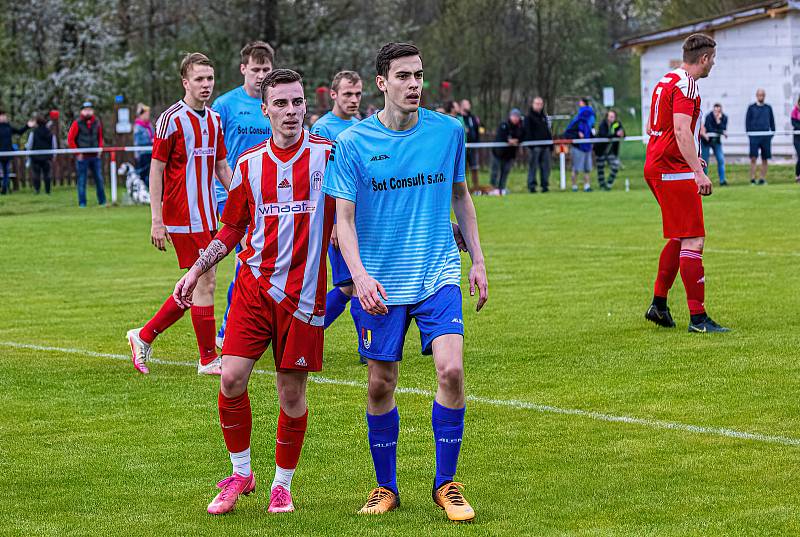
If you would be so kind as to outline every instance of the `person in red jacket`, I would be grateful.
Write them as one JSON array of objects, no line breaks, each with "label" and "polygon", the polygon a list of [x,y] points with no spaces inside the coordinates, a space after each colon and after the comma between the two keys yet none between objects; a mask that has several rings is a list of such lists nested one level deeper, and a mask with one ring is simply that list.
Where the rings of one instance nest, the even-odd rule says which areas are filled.
[{"label": "person in red jacket", "polygon": [[[94,115],[93,104],[87,100],[83,105],[79,116],[72,124],[68,133],[68,148],[86,148],[103,147],[102,125],[100,119]],[[76,159],[78,187],[78,201],[80,207],[86,207],[86,183],[88,171],[91,170],[95,182],[98,205],[104,206],[106,201],[100,156],[99,152],[89,152],[76,155]]]}]

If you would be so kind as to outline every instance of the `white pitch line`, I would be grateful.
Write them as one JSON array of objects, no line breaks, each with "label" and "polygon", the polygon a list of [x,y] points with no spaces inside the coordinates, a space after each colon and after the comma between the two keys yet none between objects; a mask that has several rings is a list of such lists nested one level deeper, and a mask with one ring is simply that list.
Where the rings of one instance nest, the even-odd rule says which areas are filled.
[{"label": "white pitch line", "polygon": [[[471,402],[485,405],[580,417],[601,421],[637,425],[652,428],[726,437],[730,438],[791,446],[800,446],[800,438],[796,438],[753,433],[718,427],[709,427],[659,420],[655,420],[576,409],[564,408],[511,399],[499,399],[468,395],[466,399]],[[131,359],[130,355],[103,353],[81,349],[36,345],[6,341],[0,341],[0,346],[38,351],[57,352],[126,361]],[[308,380],[313,383],[366,389],[366,384],[358,381],[335,379],[311,374]],[[435,395],[432,391],[417,388],[397,387],[396,393],[419,395],[431,398]],[[196,368],[196,362],[189,362],[152,359],[148,361],[156,364]],[[254,368],[253,373],[274,376],[274,372]]]}]

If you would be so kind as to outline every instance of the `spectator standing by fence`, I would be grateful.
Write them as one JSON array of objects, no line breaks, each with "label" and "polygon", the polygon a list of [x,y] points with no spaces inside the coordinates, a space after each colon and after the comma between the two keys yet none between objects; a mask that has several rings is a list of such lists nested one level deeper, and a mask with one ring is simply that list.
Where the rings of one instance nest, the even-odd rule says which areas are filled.
[{"label": "spectator standing by fence", "polygon": [[[33,179],[33,187],[36,194],[40,193],[42,183],[44,183],[45,191],[49,195],[51,191],[51,165],[55,158],[54,154],[45,154],[43,155],[34,155],[30,156]],[[30,135],[28,148],[32,150],[54,150],[58,148],[58,142],[47,120],[44,116],[37,116],[35,119],[36,126]]]},{"label": "spectator standing by fence", "polygon": [[792,130],[796,132],[793,135],[793,142],[797,157],[795,168],[795,179],[797,183],[800,183],[800,134],[796,134],[800,129],[800,97],[794,106],[791,113],[791,120]]},{"label": "spectator standing by fence", "polygon": [[726,186],[727,182],[725,176],[725,164],[722,138],[727,136],[727,127],[728,117],[723,112],[721,104],[715,103],[713,107],[712,112],[706,115],[701,131],[700,141],[701,143],[701,158],[706,164],[704,171],[707,174],[710,152],[713,151],[717,164],[718,173],[720,186]]},{"label": "spectator standing by fence", "polygon": [[[102,125],[100,120],[94,113],[93,106],[90,101],[85,101],[82,106],[79,117],[72,123],[68,133],[68,147],[73,148],[84,148],[103,147]],[[79,207],[86,207],[87,202],[86,195],[86,187],[87,175],[90,169],[95,182],[98,205],[104,206],[106,202],[100,155],[96,152],[76,154],[77,183]]]},{"label": "spectator standing by fence", "polygon": [[[750,158],[751,184],[765,185],[766,180],[768,161],[771,157],[771,147],[772,135],[760,135],[749,135],[750,149],[749,154]],[[749,106],[746,115],[746,123],[745,128],[748,133],[753,132],[775,131],[775,120],[771,106],[765,103],[765,90],[759,88],[756,93],[756,102]],[[758,181],[756,181],[756,164],[760,152],[761,158],[761,172]]]},{"label": "spectator standing by fence", "polygon": [[[620,167],[619,153],[620,141],[595,143],[594,148],[597,160],[597,170],[599,187],[604,190],[610,190],[614,183]],[[621,138],[625,136],[623,125],[618,119],[616,111],[612,110],[608,110],[604,119],[600,124],[598,131],[598,138]],[[605,167],[607,163],[610,168],[610,173],[607,182],[605,178]]]},{"label": "spectator standing by fence", "polygon": [[[529,192],[533,193],[537,192],[537,173],[540,173],[541,192],[549,192],[549,178],[551,166],[552,145],[536,145],[528,147],[529,157],[527,184]],[[548,142],[552,141],[552,135],[549,120],[544,109],[544,100],[538,96],[533,98],[524,122],[524,141]]]},{"label": "spectator standing by fence", "polygon": [[[572,172],[571,179],[573,192],[578,192],[577,179],[577,174],[582,172],[584,176],[584,192],[591,192],[590,175],[592,168],[592,148],[590,143],[573,143],[570,149],[572,160]],[[595,120],[595,113],[589,102],[589,98],[581,98],[578,103],[578,111],[568,125],[564,137],[570,139],[587,139],[592,137]]]},{"label": "spectator standing by fence", "polygon": [[[5,111],[0,110],[0,151],[13,151],[14,147],[12,137],[15,135],[20,135],[33,126],[33,122],[29,121],[27,125],[18,128],[11,125],[8,116]],[[2,173],[2,184],[0,187],[0,195],[10,194],[11,190],[10,179],[10,171],[11,157],[0,157],[0,170]]]},{"label": "spectator standing by fence", "polygon": [[501,122],[497,130],[495,141],[508,143],[510,145],[503,147],[494,147],[492,151],[494,156],[491,172],[491,184],[495,187],[498,194],[503,195],[507,194],[507,182],[510,171],[517,154],[518,147],[523,135],[523,127],[520,109],[513,108],[505,121]]},{"label": "spectator standing by fence", "polygon": [[[471,112],[471,103],[469,99],[462,99],[460,105],[461,115],[465,128],[467,143],[475,143],[480,142],[480,135],[481,123],[479,118]],[[479,173],[480,164],[479,157],[479,150],[476,148],[466,150],[466,159],[471,178],[472,185],[471,189],[473,193],[477,192],[481,192],[480,186]]]},{"label": "spectator standing by fence", "polygon": [[[135,146],[152,146],[154,137],[151,119],[151,110],[149,106],[139,103],[136,109],[136,117],[133,134]],[[149,174],[152,151],[135,151],[136,165],[135,163],[136,170],[141,179],[149,186]]]}]

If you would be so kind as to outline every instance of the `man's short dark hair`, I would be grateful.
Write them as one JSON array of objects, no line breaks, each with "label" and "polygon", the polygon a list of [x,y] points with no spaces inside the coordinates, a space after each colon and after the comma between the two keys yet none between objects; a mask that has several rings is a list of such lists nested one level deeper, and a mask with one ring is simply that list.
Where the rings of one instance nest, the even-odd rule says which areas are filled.
[{"label": "man's short dark hair", "polygon": [[456,105],[455,101],[451,100],[449,100],[444,102],[443,107],[445,111],[445,113],[450,114],[454,111]]},{"label": "man's short dark hair", "polygon": [[342,80],[344,79],[348,80],[351,84],[356,84],[362,81],[358,73],[354,71],[345,70],[337,73],[334,77],[331,84],[331,91],[338,91],[340,85]]},{"label": "man's short dark hair", "polygon": [[260,64],[265,63],[274,64],[274,50],[269,44],[263,41],[254,41],[246,44],[240,51],[242,65],[247,65],[250,60]]},{"label": "man's short dark hair", "polygon": [[721,108],[722,107],[721,103],[714,103],[712,108],[719,107]]},{"label": "man's short dark hair", "polygon": [[182,60],[180,66],[181,79],[186,79],[188,75],[189,69],[196,65],[204,65],[213,68],[213,64],[207,56],[199,52],[194,52],[186,55]]},{"label": "man's short dark hair", "polygon": [[705,54],[711,54],[716,46],[716,41],[709,36],[704,34],[697,33],[689,36],[683,43],[683,62],[689,64],[697,64]]},{"label": "man's short dark hair", "polygon": [[261,84],[261,94],[262,102],[266,102],[266,97],[268,89],[276,86],[280,84],[286,84],[294,82],[302,82],[302,78],[300,74],[290,69],[277,69],[270,72],[264,79]]},{"label": "man's short dark hair", "polygon": [[412,56],[421,56],[419,49],[415,45],[407,43],[398,43],[392,42],[384,45],[377,54],[375,67],[377,74],[384,77],[388,77],[391,62],[396,59]]}]

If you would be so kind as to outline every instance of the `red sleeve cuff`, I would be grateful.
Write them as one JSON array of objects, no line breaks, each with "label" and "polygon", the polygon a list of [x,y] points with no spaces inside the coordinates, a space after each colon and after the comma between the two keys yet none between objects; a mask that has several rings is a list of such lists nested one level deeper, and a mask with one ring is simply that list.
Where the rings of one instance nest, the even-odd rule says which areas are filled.
[{"label": "red sleeve cuff", "polygon": [[225,245],[227,250],[229,253],[234,250],[236,245],[241,241],[245,234],[245,230],[229,224],[225,224],[221,230],[217,234],[215,238],[221,241]]}]

